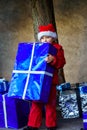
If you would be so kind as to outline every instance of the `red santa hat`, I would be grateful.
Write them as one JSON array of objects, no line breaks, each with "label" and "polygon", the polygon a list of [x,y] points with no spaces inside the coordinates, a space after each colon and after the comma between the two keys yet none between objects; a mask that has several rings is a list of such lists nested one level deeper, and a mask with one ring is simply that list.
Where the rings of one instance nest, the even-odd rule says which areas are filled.
[{"label": "red santa hat", "polygon": [[57,37],[57,36],[54,26],[51,24],[47,24],[49,25],[45,25],[39,26],[38,30],[39,28],[38,36],[38,40],[40,40],[42,36],[50,36],[56,39]]}]

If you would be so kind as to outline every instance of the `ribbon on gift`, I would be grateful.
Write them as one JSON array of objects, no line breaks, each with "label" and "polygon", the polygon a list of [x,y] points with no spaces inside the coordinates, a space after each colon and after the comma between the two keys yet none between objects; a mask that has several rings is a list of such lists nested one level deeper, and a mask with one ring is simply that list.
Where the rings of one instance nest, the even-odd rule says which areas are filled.
[{"label": "ribbon on gift", "polygon": [[83,123],[87,123],[87,119],[83,119]]},{"label": "ribbon on gift", "polygon": [[7,122],[7,118],[6,105],[5,98],[6,94],[4,94],[3,96],[2,94],[3,103],[3,107],[4,115],[5,127],[8,128]]}]

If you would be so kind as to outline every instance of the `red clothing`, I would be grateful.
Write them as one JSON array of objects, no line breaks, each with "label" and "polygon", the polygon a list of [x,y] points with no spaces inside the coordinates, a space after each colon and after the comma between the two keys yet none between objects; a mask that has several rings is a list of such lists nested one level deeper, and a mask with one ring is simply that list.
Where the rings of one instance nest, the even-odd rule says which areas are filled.
[{"label": "red clothing", "polygon": [[[63,68],[63,66],[64,66],[66,62],[65,63],[64,52],[62,46],[56,43],[53,43],[53,47],[54,45],[57,49],[58,50],[57,55],[56,55],[54,60],[51,64],[55,69],[53,76],[52,85],[50,93],[49,100],[47,104],[45,104],[46,118],[46,126],[49,127],[55,127],[57,125],[56,108],[56,86],[58,83],[58,70],[59,68]],[[35,127],[39,128],[41,126],[42,120],[42,108],[44,104],[42,103],[37,102],[33,101],[32,100],[32,105],[29,116],[28,126]]]},{"label": "red clothing", "polygon": [[58,69],[63,68],[66,63],[64,55],[64,51],[61,45],[57,43],[53,43],[53,45],[58,51],[56,57],[55,55],[55,59],[53,63],[50,64],[55,67],[53,78],[53,82],[52,83],[56,85],[59,84],[58,75]]}]

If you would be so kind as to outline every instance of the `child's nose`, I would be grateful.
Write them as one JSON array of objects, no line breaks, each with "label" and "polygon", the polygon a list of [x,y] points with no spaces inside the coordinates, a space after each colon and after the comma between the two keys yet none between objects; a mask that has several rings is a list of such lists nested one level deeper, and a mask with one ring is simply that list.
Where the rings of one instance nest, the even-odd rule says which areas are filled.
[{"label": "child's nose", "polygon": [[46,40],[48,39],[44,38],[44,42],[48,41]]}]

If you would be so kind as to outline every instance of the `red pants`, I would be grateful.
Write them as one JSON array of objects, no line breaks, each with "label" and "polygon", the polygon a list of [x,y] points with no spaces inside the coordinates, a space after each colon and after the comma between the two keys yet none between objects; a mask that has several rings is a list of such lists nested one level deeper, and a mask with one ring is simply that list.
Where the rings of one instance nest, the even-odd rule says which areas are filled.
[{"label": "red pants", "polygon": [[[56,118],[57,120],[56,115],[56,87],[54,86],[52,86],[51,89],[49,100],[47,104],[45,104],[46,108],[45,110],[46,112],[46,127],[55,127],[57,123]],[[44,104],[42,103],[37,102],[33,101],[32,100],[32,105],[29,116],[28,125],[28,126],[35,127],[39,128],[41,126],[42,122],[42,109]]]}]

